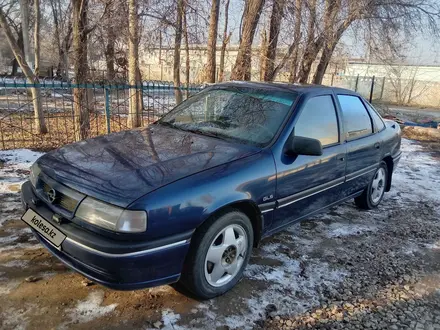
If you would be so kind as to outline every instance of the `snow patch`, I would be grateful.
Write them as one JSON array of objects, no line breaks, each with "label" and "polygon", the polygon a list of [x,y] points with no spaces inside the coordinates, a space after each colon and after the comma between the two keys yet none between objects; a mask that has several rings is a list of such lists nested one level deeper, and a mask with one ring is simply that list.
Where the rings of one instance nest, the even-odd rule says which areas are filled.
[{"label": "snow patch", "polygon": [[28,171],[30,167],[37,159],[43,155],[43,153],[32,151],[28,149],[17,149],[13,150],[8,150],[0,151],[0,159],[3,164],[0,168],[0,193],[16,193],[20,190],[21,184],[28,178]]},{"label": "snow patch", "polygon": [[184,329],[184,328],[176,324],[179,319],[180,321],[180,316],[179,314],[175,314],[171,309],[166,309],[162,311],[162,321],[164,325],[164,329],[173,329],[177,330],[180,329]]},{"label": "snow patch", "polygon": [[327,234],[328,237],[333,238],[359,235],[366,232],[372,232],[377,230],[377,228],[371,225],[371,226],[362,225],[354,224],[346,223],[348,224],[337,223],[333,223],[328,227],[330,227]]},{"label": "snow patch", "polygon": [[89,294],[86,300],[78,302],[76,308],[66,310],[68,311],[70,319],[74,323],[85,323],[104,316],[109,313],[113,312],[117,306],[117,304],[111,304],[106,306],[102,306],[104,298],[104,291],[94,291]]}]

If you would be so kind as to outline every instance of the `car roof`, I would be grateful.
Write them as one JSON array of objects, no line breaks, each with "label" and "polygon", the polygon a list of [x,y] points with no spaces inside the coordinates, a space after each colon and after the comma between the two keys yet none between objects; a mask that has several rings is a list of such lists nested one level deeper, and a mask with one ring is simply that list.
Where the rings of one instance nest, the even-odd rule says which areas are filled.
[{"label": "car roof", "polygon": [[227,86],[242,87],[255,88],[269,90],[274,90],[295,92],[300,94],[304,94],[320,92],[332,90],[336,93],[345,94],[350,94],[359,96],[359,94],[351,90],[346,89],[342,88],[329,86],[310,84],[287,83],[281,82],[260,82],[238,81],[231,81],[227,82],[218,83],[211,86]]}]

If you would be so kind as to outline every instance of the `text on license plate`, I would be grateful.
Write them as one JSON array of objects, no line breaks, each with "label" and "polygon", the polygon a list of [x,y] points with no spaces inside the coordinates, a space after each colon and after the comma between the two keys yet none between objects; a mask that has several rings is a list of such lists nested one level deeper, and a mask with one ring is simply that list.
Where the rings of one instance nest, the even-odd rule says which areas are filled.
[{"label": "text on license plate", "polygon": [[32,209],[28,209],[22,217],[22,220],[28,224],[40,234],[53,244],[58,247],[59,247],[66,237],[63,233],[56,228],[34,211]]}]

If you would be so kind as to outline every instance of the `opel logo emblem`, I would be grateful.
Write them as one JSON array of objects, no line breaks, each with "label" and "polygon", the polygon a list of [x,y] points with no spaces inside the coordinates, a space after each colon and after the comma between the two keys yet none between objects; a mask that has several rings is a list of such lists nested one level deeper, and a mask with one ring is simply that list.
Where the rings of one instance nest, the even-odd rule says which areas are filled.
[{"label": "opel logo emblem", "polygon": [[57,197],[57,193],[54,189],[50,189],[47,193],[47,196],[50,203],[54,203]]}]

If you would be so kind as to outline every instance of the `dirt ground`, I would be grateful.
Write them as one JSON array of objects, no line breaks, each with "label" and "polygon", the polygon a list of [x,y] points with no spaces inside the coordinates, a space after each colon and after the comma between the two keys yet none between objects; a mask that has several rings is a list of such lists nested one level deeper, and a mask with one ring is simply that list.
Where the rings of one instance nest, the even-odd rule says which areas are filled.
[{"label": "dirt ground", "polygon": [[440,144],[425,145],[403,139],[402,149],[404,154],[395,175],[391,192],[387,193],[380,207],[372,211],[358,210],[352,201],[321,214],[263,241],[260,247],[254,250],[243,280],[230,292],[221,297],[201,302],[188,297],[168,286],[129,292],[113,291],[87,281],[81,276],[66,268],[40,246],[20,218],[22,212],[19,200],[19,186],[28,174],[27,168],[39,154],[26,151],[0,151],[0,329],[148,329],[152,328],[177,329],[301,329],[305,328],[328,329],[440,329]]}]

